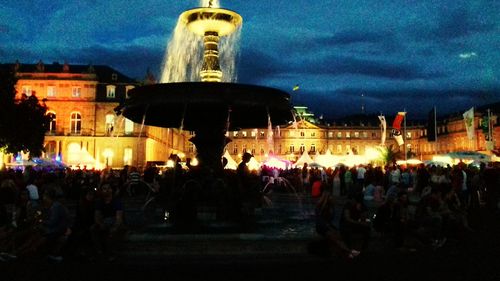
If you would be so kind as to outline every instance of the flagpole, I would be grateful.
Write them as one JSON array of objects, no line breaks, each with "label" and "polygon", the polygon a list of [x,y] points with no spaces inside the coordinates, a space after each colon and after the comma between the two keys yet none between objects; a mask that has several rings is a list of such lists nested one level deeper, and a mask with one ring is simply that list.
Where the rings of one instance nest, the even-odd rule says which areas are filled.
[{"label": "flagpole", "polygon": [[406,138],[407,140],[406,131],[406,118],[407,112],[406,114],[406,109],[404,109],[404,131],[403,129],[404,133],[403,137],[404,143],[404,149],[405,163],[407,160],[407,154],[406,147],[407,149]]},{"label": "flagpole", "polygon": [[437,154],[438,135],[437,132],[437,109],[435,105],[434,108],[434,130],[435,142],[433,146],[434,148],[434,154]]}]

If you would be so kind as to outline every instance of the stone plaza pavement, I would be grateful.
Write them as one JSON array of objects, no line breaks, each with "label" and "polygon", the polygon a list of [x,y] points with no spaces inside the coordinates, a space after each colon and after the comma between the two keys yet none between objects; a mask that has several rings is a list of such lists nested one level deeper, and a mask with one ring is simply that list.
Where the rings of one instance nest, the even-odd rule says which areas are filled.
[{"label": "stone plaza pavement", "polygon": [[468,233],[462,240],[451,239],[441,248],[419,247],[416,252],[398,250],[390,246],[380,237],[374,235],[369,248],[354,261],[346,261],[334,256],[324,256],[310,250],[312,244],[321,245],[319,237],[315,234],[312,216],[313,200],[306,197],[298,198],[290,194],[277,194],[272,198],[274,206],[263,208],[258,211],[257,226],[255,230],[246,232],[234,232],[229,225],[211,223],[200,233],[182,234],[175,233],[169,225],[157,222],[146,225],[138,224],[141,219],[140,200],[125,202],[131,228],[126,238],[120,245],[117,258],[114,262],[67,259],[57,265],[41,260],[19,261],[0,264],[0,280],[367,280],[500,280],[500,215],[481,209],[477,217],[476,231]]}]

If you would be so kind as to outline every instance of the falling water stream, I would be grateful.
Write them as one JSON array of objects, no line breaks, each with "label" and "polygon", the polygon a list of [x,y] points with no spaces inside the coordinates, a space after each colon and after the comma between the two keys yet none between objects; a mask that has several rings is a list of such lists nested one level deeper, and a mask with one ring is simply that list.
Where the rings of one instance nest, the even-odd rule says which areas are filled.
[{"label": "falling water stream", "polygon": [[[200,75],[203,59],[203,37],[189,31],[186,25],[179,19],[172,35],[168,43],[164,58],[160,83],[181,82],[196,82],[201,80]],[[231,35],[220,37],[219,48],[219,61],[223,73],[222,82],[236,82],[236,63],[239,52],[238,53],[241,34],[241,24]],[[216,8],[220,7],[219,1],[201,0],[200,7],[208,7],[211,1],[211,7]]]}]

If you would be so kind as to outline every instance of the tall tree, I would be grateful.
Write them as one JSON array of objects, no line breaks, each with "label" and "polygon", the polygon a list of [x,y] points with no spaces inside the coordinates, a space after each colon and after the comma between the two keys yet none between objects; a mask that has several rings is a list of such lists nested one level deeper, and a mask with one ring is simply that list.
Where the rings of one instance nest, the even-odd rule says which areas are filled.
[{"label": "tall tree", "polygon": [[34,92],[30,97],[23,94],[19,100],[15,100],[16,94],[15,86],[18,80],[14,71],[6,67],[0,67],[0,102],[2,106],[2,110],[0,110],[0,146],[5,152],[15,154],[21,151],[29,153],[30,157],[36,157],[41,155],[43,150],[44,137],[50,123],[51,119],[46,113],[47,109],[44,100],[40,101]]}]

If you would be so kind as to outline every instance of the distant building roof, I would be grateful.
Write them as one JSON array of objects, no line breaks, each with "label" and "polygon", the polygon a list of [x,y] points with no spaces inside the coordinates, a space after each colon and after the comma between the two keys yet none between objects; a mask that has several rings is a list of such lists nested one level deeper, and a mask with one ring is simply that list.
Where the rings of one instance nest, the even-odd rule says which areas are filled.
[{"label": "distant building roof", "polygon": [[5,68],[16,69],[17,72],[22,73],[73,73],[75,74],[86,73],[90,74],[94,72],[97,78],[98,82],[103,83],[137,83],[137,81],[125,75],[109,66],[105,65],[90,65],[66,64],[62,64],[55,62],[51,64],[43,64],[43,71],[40,71],[40,64],[24,64],[20,63],[0,64],[0,68]]}]

